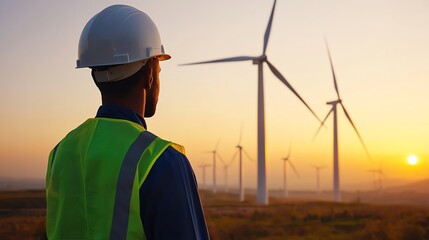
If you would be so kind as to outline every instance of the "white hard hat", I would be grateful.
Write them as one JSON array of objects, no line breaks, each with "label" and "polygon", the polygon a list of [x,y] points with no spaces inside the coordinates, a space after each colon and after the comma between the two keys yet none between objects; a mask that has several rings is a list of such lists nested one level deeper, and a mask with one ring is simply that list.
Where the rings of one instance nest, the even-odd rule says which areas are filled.
[{"label": "white hard hat", "polygon": [[[78,56],[76,68],[90,67],[90,68],[124,64],[119,70],[130,73],[127,65],[136,70],[136,64],[127,64],[139,62],[140,68],[145,64],[147,59],[157,56],[159,60],[166,60],[171,58],[164,50],[157,27],[147,14],[135,8],[124,5],[114,5],[106,8],[89,20],[84,28],[80,37],[78,51]],[[123,77],[101,77],[100,81],[117,81],[124,78],[122,73],[118,73]]]}]

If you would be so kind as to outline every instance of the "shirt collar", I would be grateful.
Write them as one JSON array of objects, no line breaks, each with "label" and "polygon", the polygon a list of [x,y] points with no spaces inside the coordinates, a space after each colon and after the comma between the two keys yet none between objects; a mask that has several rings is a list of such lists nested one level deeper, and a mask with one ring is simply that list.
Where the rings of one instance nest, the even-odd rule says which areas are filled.
[{"label": "shirt collar", "polygon": [[147,126],[145,121],[143,117],[139,114],[138,113],[127,108],[108,104],[110,105],[104,105],[100,106],[97,112],[96,117],[97,118],[111,118],[122,119],[134,122],[142,126],[147,130]]}]

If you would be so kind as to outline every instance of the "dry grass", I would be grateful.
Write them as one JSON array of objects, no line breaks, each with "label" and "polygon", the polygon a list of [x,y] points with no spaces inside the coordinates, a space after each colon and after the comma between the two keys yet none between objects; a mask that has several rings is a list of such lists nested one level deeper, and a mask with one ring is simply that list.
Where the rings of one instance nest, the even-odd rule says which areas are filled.
[{"label": "dry grass", "polygon": [[[297,240],[301,239],[312,240],[320,239],[339,240],[381,240],[385,239],[394,240],[412,240],[429,239],[429,211],[428,207],[375,205],[358,203],[337,203],[308,199],[292,199],[284,200],[280,198],[270,198],[270,206],[261,206],[256,204],[255,196],[247,196],[247,201],[243,203],[238,202],[235,195],[220,193],[214,195],[207,191],[201,191],[201,197],[209,230],[212,239],[260,239],[271,240],[284,239]],[[20,191],[18,192],[0,192],[0,239],[5,240],[20,239],[44,239],[45,213],[44,191]]]},{"label": "dry grass", "polygon": [[412,240],[429,239],[429,210],[425,207],[375,205],[356,203],[337,203],[307,199],[293,199],[285,200],[277,198],[270,199],[270,206],[261,206],[256,204],[253,195],[247,202],[241,203],[235,202],[236,196],[224,194],[217,194],[216,201],[210,192],[202,192],[205,212],[211,237],[215,240],[220,239],[295,239],[310,240],[315,239],[344,240],[380,240],[384,239],[399,240]]},{"label": "dry grass", "polygon": [[5,240],[11,240],[40,239],[44,239],[45,219],[45,195],[44,191],[9,191],[0,193],[0,239]]}]

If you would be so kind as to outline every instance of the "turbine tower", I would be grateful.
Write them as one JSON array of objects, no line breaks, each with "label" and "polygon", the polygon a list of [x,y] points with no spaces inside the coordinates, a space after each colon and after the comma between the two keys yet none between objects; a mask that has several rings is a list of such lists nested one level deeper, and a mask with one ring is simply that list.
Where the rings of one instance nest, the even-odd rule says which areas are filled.
[{"label": "turbine tower", "polygon": [[274,0],[273,6],[267,27],[264,35],[262,56],[240,56],[207,61],[190,63],[180,65],[190,65],[214,63],[245,61],[252,61],[254,65],[258,65],[258,111],[257,118],[258,122],[257,126],[258,150],[258,168],[257,202],[260,204],[268,204],[268,195],[266,179],[266,163],[265,156],[266,158],[265,147],[265,120],[264,97],[263,72],[263,63],[266,63],[274,75],[294,93],[299,99],[311,112],[321,123],[321,121],[314,112],[295,90],[292,86],[286,79],[268,60],[266,53],[269,38],[276,4],[276,0]]},{"label": "turbine tower", "polygon": [[202,188],[205,188],[206,186],[205,180],[206,178],[205,179],[206,174],[205,176],[205,171],[206,167],[210,167],[212,165],[206,164],[202,164],[204,165],[199,165],[198,167],[202,168],[203,172],[203,181]]},{"label": "turbine tower", "polygon": [[333,65],[328,45],[325,39],[326,45],[330,62],[334,83],[335,90],[337,95],[337,99],[333,101],[327,102],[328,105],[333,105],[331,109],[323,120],[320,126],[315,135],[315,137],[331,113],[333,113],[333,122],[334,127],[333,140],[333,169],[334,175],[333,179],[334,191],[334,200],[338,202],[341,201],[340,188],[339,169],[338,146],[338,137],[337,114],[337,104],[339,104],[343,110],[346,117],[352,126],[364,148],[369,159],[370,157],[369,153],[361,136],[358,131],[349,114],[344,105],[340,96],[337,83]]},{"label": "turbine tower", "polygon": [[288,195],[287,179],[288,165],[289,164],[297,176],[299,177],[299,175],[296,169],[292,163],[289,158],[290,158],[290,155],[291,149],[289,145],[289,151],[287,157],[281,159],[284,161],[284,191],[283,193],[284,197],[288,197],[289,193]]},{"label": "turbine tower", "polygon": [[242,153],[243,147],[239,144],[235,147],[238,148],[239,156],[239,199],[242,203],[245,199],[244,188],[243,186],[244,182],[243,165],[242,158]]},{"label": "turbine tower", "polygon": [[319,166],[315,165],[313,166],[316,170],[316,188],[317,186],[316,190],[317,194],[320,194],[321,193],[320,182],[320,170],[326,168],[326,166]]},{"label": "turbine tower", "polygon": [[252,159],[247,152],[243,147],[241,144],[242,134],[243,130],[243,126],[241,129],[240,136],[238,143],[235,147],[239,150],[234,154],[232,162],[237,154],[238,152],[239,156],[239,198],[242,203],[245,199],[244,182],[243,163],[243,155],[242,153],[244,152],[248,159],[252,161],[254,161]]}]

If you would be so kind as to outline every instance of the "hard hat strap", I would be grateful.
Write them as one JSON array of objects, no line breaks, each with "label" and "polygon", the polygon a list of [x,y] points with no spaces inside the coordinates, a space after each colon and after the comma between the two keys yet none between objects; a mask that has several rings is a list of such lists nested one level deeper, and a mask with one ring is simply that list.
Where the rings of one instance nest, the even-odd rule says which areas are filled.
[{"label": "hard hat strap", "polygon": [[113,82],[122,80],[134,74],[139,70],[147,63],[147,59],[131,63],[119,65],[107,68],[107,69],[100,70],[94,69],[94,76],[96,81],[99,82]]}]

